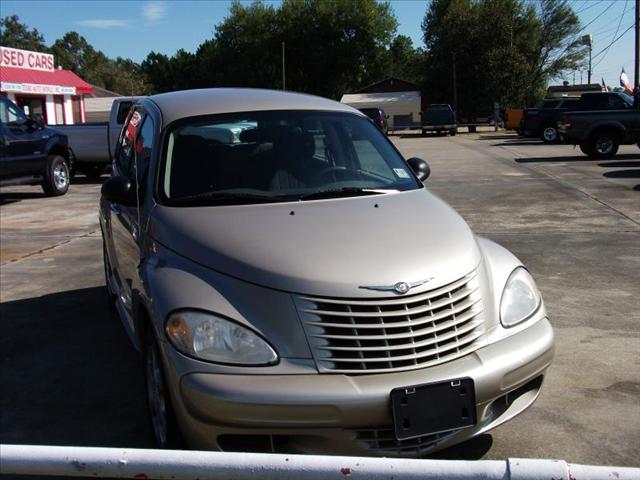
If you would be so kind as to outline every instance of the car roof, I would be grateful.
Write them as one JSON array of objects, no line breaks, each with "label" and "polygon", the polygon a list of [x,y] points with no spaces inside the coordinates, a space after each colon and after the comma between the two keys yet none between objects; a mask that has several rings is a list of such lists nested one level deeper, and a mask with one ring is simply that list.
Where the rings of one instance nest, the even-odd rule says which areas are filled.
[{"label": "car roof", "polygon": [[317,96],[281,91],[262,89],[236,88],[210,88],[179,91],[154,95],[148,98],[156,104],[161,111],[164,125],[183,118],[206,115],[253,111],[286,110],[312,110],[346,112],[364,115],[357,110],[345,104]]}]

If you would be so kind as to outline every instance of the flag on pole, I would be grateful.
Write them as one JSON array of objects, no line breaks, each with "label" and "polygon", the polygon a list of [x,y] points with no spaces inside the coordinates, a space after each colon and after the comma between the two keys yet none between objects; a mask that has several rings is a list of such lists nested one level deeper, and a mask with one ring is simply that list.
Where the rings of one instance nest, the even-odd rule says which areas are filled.
[{"label": "flag on pole", "polygon": [[631,86],[627,75],[623,66],[620,76],[620,86],[624,88],[625,92],[630,93],[628,94],[633,94],[633,90]]}]

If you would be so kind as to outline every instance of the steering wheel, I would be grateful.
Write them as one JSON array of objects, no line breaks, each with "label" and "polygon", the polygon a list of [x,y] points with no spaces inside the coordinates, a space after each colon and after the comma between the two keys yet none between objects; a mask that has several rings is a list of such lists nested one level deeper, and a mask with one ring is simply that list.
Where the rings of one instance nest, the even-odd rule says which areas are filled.
[{"label": "steering wheel", "polygon": [[323,178],[329,174],[336,174],[340,172],[342,174],[346,173],[354,177],[359,174],[350,170],[343,166],[334,166],[323,169],[312,177],[314,180]]}]

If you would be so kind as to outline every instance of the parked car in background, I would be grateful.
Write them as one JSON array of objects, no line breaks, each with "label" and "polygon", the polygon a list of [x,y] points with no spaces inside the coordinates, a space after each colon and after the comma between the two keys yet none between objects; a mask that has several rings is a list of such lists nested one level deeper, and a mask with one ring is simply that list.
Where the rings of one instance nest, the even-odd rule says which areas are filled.
[{"label": "parked car in background", "polygon": [[131,106],[139,97],[120,97],[115,99],[112,105],[108,122],[75,124],[76,125],[60,125],[54,127],[69,137],[69,145],[75,159],[75,168],[89,178],[97,179],[104,173],[107,167],[111,164],[113,152],[124,121]]},{"label": "parked car in background", "polygon": [[99,211],[108,297],[145,359],[146,385],[151,424],[159,447],[178,447],[183,439],[193,448],[214,450],[350,454],[380,456],[420,456],[479,435],[514,417],[535,402],[554,351],[554,335],[535,281],[517,258],[490,240],[476,237],[459,215],[422,185],[430,173],[426,161],[416,158],[405,160],[391,142],[360,112],[344,104],[308,95],[252,89],[204,89],[160,94],[138,100],[129,114],[116,150],[111,178],[103,184]]},{"label": "parked car in background", "polygon": [[428,106],[427,106],[424,112],[422,112],[422,135],[426,135],[427,132],[448,133],[453,136],[457,134],[457,124],[454,112],[449,104],[433,104]]},{"label": "parked car in background", "polygon": [[388,116],[382,108],[361,108],[360,111],[371,119],[376,126],[386,135],[388,135]]},{"label": "parked car in background", "polygon": [[580,146],[581,151],[589,157],[598,158],[610,158],[616,155],[620,144],[635,144],[640,142],[640,110],[634,104],[632,96],[622,93],[609,93],[605,94],[584,94],[581,99],[581,111],[565,112],[558,124],[558,129],[562,142]]},{"label": "parked car in background", "polygon": [[34,185],[40,184],[47,195],[52,196],[64,195],[69,189],[70,171],[73,165],[67,137],[56,130],[44,127],[41,121],[28,118],[20,108],[6,98],[0,96],[0,186],[25,184]]},{"label": "parked car in background", "polygon": [[578,107],[580,99],[568,97],[546,100],[544,100],[540,108],[532,109],[525,109],[522,118],[520,128],[524,136],[540,138],[544,143],[556,143],[558,140],[557,123],[563,113],[570,110],[574,110]]}]

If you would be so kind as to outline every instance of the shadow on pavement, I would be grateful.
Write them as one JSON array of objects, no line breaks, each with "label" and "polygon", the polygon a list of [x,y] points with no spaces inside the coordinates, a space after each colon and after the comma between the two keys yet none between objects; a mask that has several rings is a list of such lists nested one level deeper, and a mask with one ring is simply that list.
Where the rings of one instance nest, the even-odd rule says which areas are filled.
[{"label": "shadow on pavement", "polygon": [[505,141],[498,143],[490,144],[494,147],[507,146],[520,146],[541,145],[545,144],[540,140],[532,139],[530,140],[521,140],[509,141]]},{"label": "shadow on pavement", "polygon": [[608,178],[640,178],[640,169],[635,170],[620,170],[616,171],[606,172],[603,175]]},{"label": "shadow on pavement", "polygon": [[603,163],[599,164],[600,167],[607,168],[640,168],[640,161],[618,162],[613,162]]},{"label": "shadow on pavement", "polygon": [[0,193],[0,206],[19,202],[22,200],[31,199],[35,199],[44,198],[47,196],[42,192],[12,192],[8,193]]},{"label": "shadow on pavement", "polygon": [[494,440],[490,434],[483,434],[464,442],[428,456],[426,458],[452,460],[478,460],[484,457],[488,453],[491,448]]},{"label": "shadow on pavement", "polygon": [[132,447],[153,447],[152,435],[147,419],[142,362],[139,355],[131,345],[118,319],[110,313],[106,303],[104,286],[67,291],[0,304],[3,332],[0,338],[0,355],[2,366],[0,381],[0,442],[11,443]]},{"label": "shadow on pavement", "polygon": [[[584,162],[591,161],[602,161],[603,159],[590,158],[585,155],[578,155],[574,156],[566,156],[544,157],[537,157],[515,158],[514,160],[518,163],[544,163],[563,162],[580,161]],[[615,157],[618,160],[632,159],[636,159],[640,158],[640,155],[636,154],[622,154]]]},{"label": "shadow on pavement", "polygon": [[[525,141],[528,137],[521,136],[514,133],[515,134],[509,134],[483,135],[479,136],[476,140],[518,140]],[[533,140],[540,140],[538,139],[530,139]]]},{"label": "shadow on pavement", "polygon": [[103,183],[108,177],[107,175],[104,175],[99,178],[92,178],[81,176],[75,175],[71,181],[71,185],[98,185]]}]

